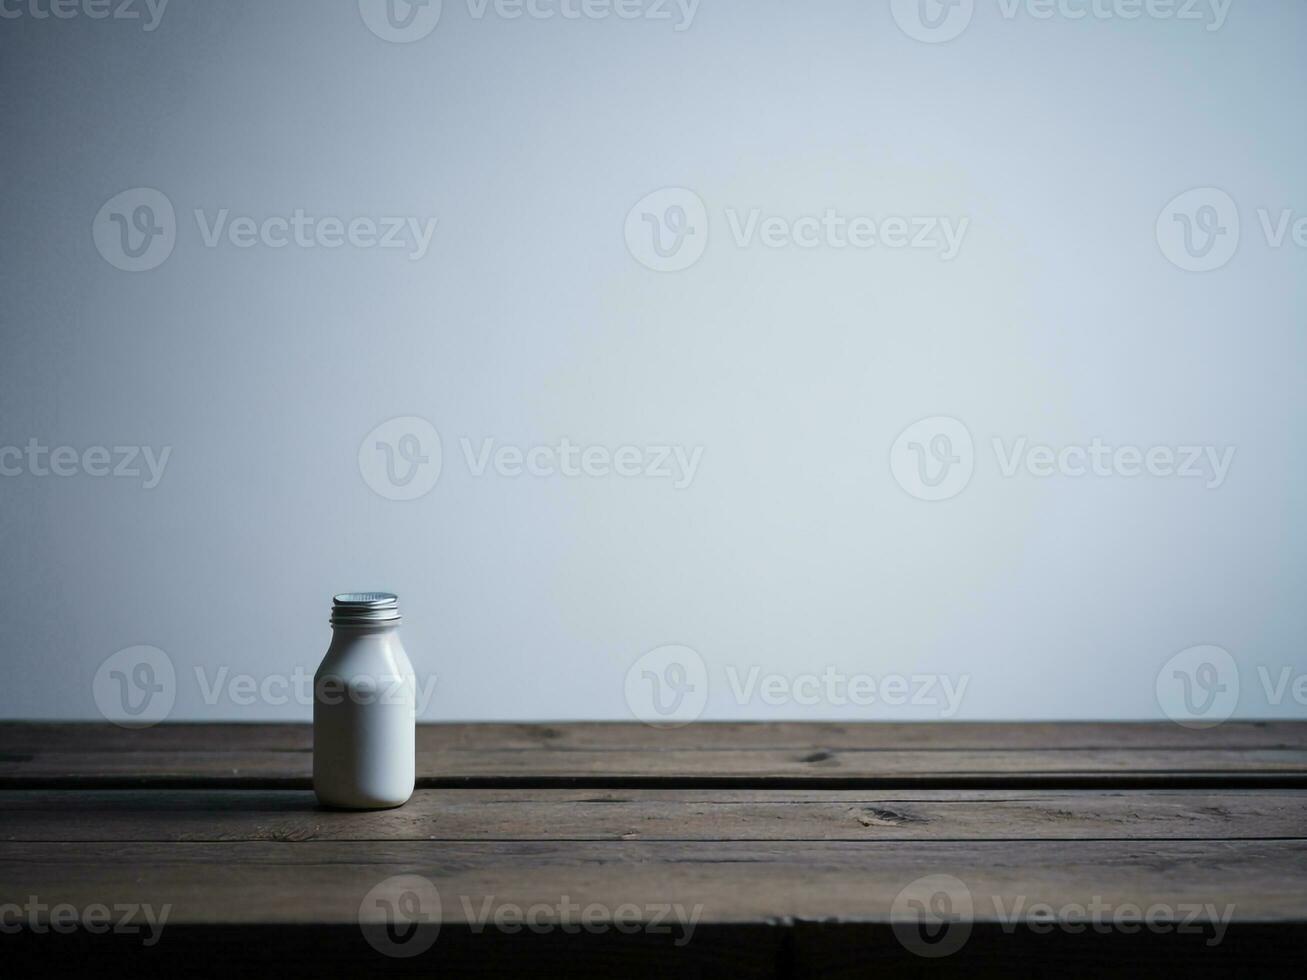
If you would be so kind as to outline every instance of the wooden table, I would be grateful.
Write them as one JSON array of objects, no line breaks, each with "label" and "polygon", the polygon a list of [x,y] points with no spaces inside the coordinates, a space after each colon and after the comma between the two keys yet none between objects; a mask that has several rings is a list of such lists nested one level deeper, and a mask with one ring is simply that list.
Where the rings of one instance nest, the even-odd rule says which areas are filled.
[{"label": "wooden table", "polygon": [[142,975],[343,975],[372,973],[651,976],[866,976],[878,973],[1088,975],[1185,971],[1185,975],[1302,975],[1307,935],[1307,723],[1232,723],[1200,732],[1165,724],[704,724],[666,731],[625,724],[423,726],[418,732],[419,788],[406,807],[372,814],[318,809],[310,791],[311,731],[300,725],[165,725],[133,732],[106,725],[0,723],[0,961],[34,971],[118,967]]}]

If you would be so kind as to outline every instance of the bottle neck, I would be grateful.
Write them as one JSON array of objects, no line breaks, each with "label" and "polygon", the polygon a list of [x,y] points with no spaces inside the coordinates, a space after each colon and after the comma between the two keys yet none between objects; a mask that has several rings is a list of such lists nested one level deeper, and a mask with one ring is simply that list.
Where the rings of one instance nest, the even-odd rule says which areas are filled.
[{"label": "bottle neck", "polygon": [[370,624],[346,624],[336,623],[332,624],[333,635],[342,638],[347,638],[365,635],[373,635],[392,634],[398,631],[399,620],[389,622]]}]

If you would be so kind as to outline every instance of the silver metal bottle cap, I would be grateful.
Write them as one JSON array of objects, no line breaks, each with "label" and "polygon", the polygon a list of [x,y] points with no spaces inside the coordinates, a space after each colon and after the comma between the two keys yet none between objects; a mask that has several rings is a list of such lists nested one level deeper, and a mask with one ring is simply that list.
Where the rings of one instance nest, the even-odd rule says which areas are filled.
[{"label": "silver metal bottle cap", "polygon": [[381,592],[341,593],[333,597],[331,625],[356,626],[395,624],[400,621],[397,596],[393,593]]}]

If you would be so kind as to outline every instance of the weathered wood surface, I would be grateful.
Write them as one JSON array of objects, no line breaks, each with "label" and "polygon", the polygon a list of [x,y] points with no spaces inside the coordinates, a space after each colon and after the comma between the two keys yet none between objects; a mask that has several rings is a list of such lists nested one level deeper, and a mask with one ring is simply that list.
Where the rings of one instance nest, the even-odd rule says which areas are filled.
[{"label": "weathered wood surface", "polygon": [[[417,728],[420,751],[442,750],[585,749],[608,751],[687,749],[870,749],[955,751],[978,749],[1108,749],[1173,748],[1206,751],[1214,748],[1307,749],[1307,721],[1233,721],[1210,729],[1188,729],[1169,722],[972,722],[916,723],[703,722],[677,728],[659,729],[631,722],[422,724]],[[135,730],[101,722],[0,722],[0,744],[5,752],[164,749],[186,749],[271,752],[312,750],[312,731],[308,723],[167,723]]]},{"label": "weathered wood surface", "polygon": [[0,841],[24,842],[433,841],[703,841],[1174,840],[1307,839],[1307,792],[1295,790],[1203,792],[1149,791],[975,791],[628,790],[603,792],[554,789],[471,790],[418,790],[404,807],[372,813],[326,811],[318,807],[311,792],[296,790],[29,790],[0,792]]},{"label": "weathered wood surface", "polygon": [[869,841],[725,841],[487,842],[371,841],[363,848],[357,842],[93,843],[8,843],[0,847],[0,903],[39,894],[45,902],[171,904],[170,921],[181,923],[331,923],[357,925],[360,903],[371,889],[391,876],[413,874],[429,877],[441,894],[441,922],[469,922],[485,902],[557,908],[562,901],[599,904],[609,911],[630,903],[647,912],[660,905],[700,906],[702,922],[779,923],[790,921],[886,922],[897,893],[920,876],[941,873],[957,877],[968,888],[977,921],[997,921],[1018,903],[1140,905],[1230,907],[1240,921],[1307,923],[1307,841],[1264,841]]},{"label": "weathered wood surface", "polygon": [[[887,725],[711,724],[668,730],[621,724],[541,725],[436,725],[419,727],[419,784],[429,786],[572,783],[590,785],[710,781],[720,784],[758,785],[762,781],[817,785],[885,784],[1002,785],[1112,782],[1155,786],[1250,785],[1307,786],[1307,723],[1235,723],[1208,730],[1188,730],[1170,724],[1018,725]],[[311,732],[307,726],[163,725],[134,732],[109,725],[0,726],[0,786],[308,786],[311,772]]]},{"label": "weathered wood surface", "polygon": [[[88,961],[141,975],[278,971],[288,976],[411,972],[415,975],[823,976],[1028,974],[1053,976],[1182,972],[1186,976],[1297,975],[1307,951],[1307,723],[1235,723],[1197,732],[1166,724],[898,725],[713,724],[659,731],[637,724],[429,726],[419,728],[420,789],[404,808],[372,813],[323,811],[310,794],[311,730],[305,725],[165,725],[137,731],[87,724],[0,724],[0,902],[170,905],[167,941],[146,950],[135,935],[0,934],[0,955],[17,967],[57,973]],[[440,942],[413,961],[381,957],[362,940],[358,909],[369,890],[397,874],[433,881],[441,894]],[[672,935],[506,931],[476,921],[486,902],[556,911],[562,904],[634,907],[643,922],[661,905],[699,908],[694,942],[679,946]],[[889,925],[895,898],[910,881],[938,873],[963,881],[976,923],[964,949],[940,961],[908,953]],[[1231,917],[1229,930],[1215,947],[1205,934],[1043,931],[1001,921],[1013,908],[1042,902],[1059,909],[1100,903],[1183,914],[1190,905]]]}]

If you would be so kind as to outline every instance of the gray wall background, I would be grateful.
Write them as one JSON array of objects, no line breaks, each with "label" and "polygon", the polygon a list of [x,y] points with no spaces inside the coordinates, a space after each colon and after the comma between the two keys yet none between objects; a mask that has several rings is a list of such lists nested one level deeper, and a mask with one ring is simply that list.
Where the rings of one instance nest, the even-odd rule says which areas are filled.
[{"label": "gray wall background", "polygon": [[[381,8],[354,2],[169,2],[152,31],[139,19],[40,16],[48,1],[6,0],[0,31],[1,446],[0,509],[0,717],[95,718],[110,656],[142,644],[164,651],[174,673],[170,718],[309,718],[303,701],[233,695],[227,680],[311,674],[327,645],[330,594],[379,587],[400,593],[406,645],[420,676],[437,677],[427,719],[631,718],[641,656],[671,643],[693,648],[704,666],[645,660],[667,684],[699,678],[691,708],[709,718],[1161,718],[1174,657],[1199,644],[1229,651],[1239,716],[1307,717],[1292,681],[1307,672],[1307,524],[1304,519],[1307,254],[1291,223],[1306,215],[1307,3],[1235,0],[1219,26],[1206,0],[1193,21],[1107,1],[1108,17],[996,0],[925,11],[971,20],[946,43],[910,37],[913,3],[701,1],[692,16],[642,17],[511,18],[449,0],[426,37],[392,44],[369,28]],[[731,229],[755,208],[760,216],[941,217],[969,223],[955,258],[928,248],[737,245]],[[663,476],[475,474],[460,443],[556,447],[564,436],[578,446],[703,448],[688,487]],[[206,216],[437,219],[429,250],[206,244],[195,210]],[[1160,475],[1004,475],[1001,445],[1235,448],[1224,481]],[[753,667],[793,685],[804,675],[967,678],[957,707],[735,693]],[[107,201],[140,187],[159,190],[176,210],[171,254],[147,272],[116,268]],[[690,214],[689,268],[656,272],[626,217],[647,193],[690,188],[706,209]],[[41,474],[25,453],[39,446],[172,448],[157,487],[143,477]],[[400,445],[405,416],[429,420],[443,449],[438,481],[417,500],[377,491],[384,441],[431,455],[430,434]],[[911,467],[968,455],[956,429],[925,429],[893,448],[911,423],[956,418],[974,441],[974,472],[960,493],[932,502],[911,493]],[[1176,205],[1216,245],[1191,263],[1219,262],[1238,224],[1238,247],[1218,269],[1186,271],[1167,204],[1191,188],[1219,188]],[[1228,697],[1228,662],[1185,653],[1179,665]],[[1277,703],[1261,677],[1291,679]],[[665,197],[649,211],[673,236]],[[138,197],[116,210],[130,224]]]}]

